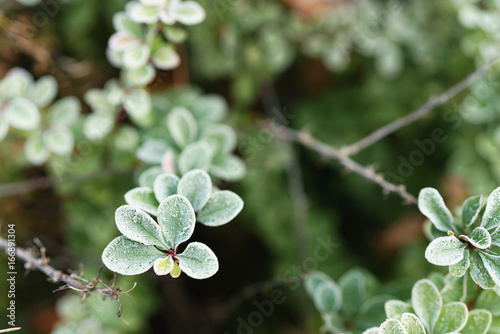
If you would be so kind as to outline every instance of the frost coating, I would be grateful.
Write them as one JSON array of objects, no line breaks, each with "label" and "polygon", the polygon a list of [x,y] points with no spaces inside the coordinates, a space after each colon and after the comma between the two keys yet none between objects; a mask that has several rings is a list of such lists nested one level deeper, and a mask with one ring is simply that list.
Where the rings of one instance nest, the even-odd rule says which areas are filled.
[{"label": "frost coating", "polygon": [[237,136],[234,130],[230,126],[223,124],[214,124],[209,126],[204,129],[201,136],[205,139],[214,150],[216,152],[229,153],[233,151],[236,147],[237,143]]},{"label": "frost coating", "polygon": [[15,128],[22,130],[34,130],[40,125],[41,119],[39,111],[37,107],[29,100],[23,97],[19,97],[14,99],[8,103],[4,110],[5,115],[9,122],[9,124]]},{"label": "frost coating", "polygon": [[491,237],[488,231],[482,227],[478,227],[473,230],[473,232],[468,236],[463,236],[463,239],[467,240],[469,242],[474,246],[480,249],[485,249],[491,246]]},{"label": "frost coating", "polygon": [[191,236],[194,230],[196,220],[194,211],[188,200],[183,195],[172,195],[163,201],[158,208],[158,222],[163,234],[163,238],[171,250],[176,247],[181,243],[188,240]]},{"label": "frost coating", "polygon": [[437,320],[442,307],[442,300],[441,295],[435,285],[428,279],[419,280],[413,287],[411,296],[412,298],[412,305],[415,312],[424,325],[428,332],[432,333],[435,324]]},{"label": "frost coating", "polygon": [[209,247],[202,243],[194,242],[188,245],[185,251],[177,256],[179,260],[179,268],[189,276],[196,279],[204,279],[213,276],[218,270],[219,266],[217,257]]},{"label": "frost coating", "polygon": [[379,329],[379,333],[384,334],[408,334],[408,333],[405,329],[400,321],[394,319],[390,319],[388,320],[387,320],[381,325]]},{"label": "frost coating", "polygon": [[444,305],[434,328],[434,332],[438,333],[442,333],[459,332],[465,325],[467,321],[468,315],[468,311],[467,307],[464,303],[458,302],[452,302]]},{"label": "frost coating", "polygon": [[195,140],[198,129],[196,121],[188,110],[182,107],[176,107],[171,111],[167,117],[167,127],[172,137],[176,143],[179,147],[183,148]]},{"label": "frost coating", "polygon": [[158,202],[152,189],[145,187],[139,187],[130,190],[124,196],[127,203],[131,205],[135,206],[151,214],[156,216],[157,212]]},{"label": "frost coating", "polygon": [[143,273],[150,269],[157,258],[163,254],[155,248],[151,246],[147,246],[139,242],[131,240],[124,236],[120,236],[111,241],[104,250],[102,256],[102,261],[108,269],[123,275],[135,275]]},{"label": "frost coating", "polygon": [[233,219],[243,208],[243,200],[236,194],[230,191],[225,190],[213,193],[210,197],[208,201],[199,213],[198,220],[205,225],[210,226],[219,226],[227,223]]},{"label": "frost coating", "polygon": [[449,271],[453,276],[458,277],[462,277],[467,271],[467,270],[470,266],[470,251],[467,249],[465,249],[463,259],[461,260],[457,263],[449,267]]},{"label": "frost coating", "polygon": [[168,173],[160,173],[155,179],[153,184],[154,194],[158,202],[160,203],[168,197],[172,195],[177,193],[177,188],[179,181],[179,177],[174,174]]},{"label": "frost coating", "polygon": [[325,281],[318,286],[314,294],[313,298],[316,306],[319,311],[326,313],[335,312],[339,310],[342,305],[342,292],[337,284],[330,280]]},{"label": "frost coating", "polygon": [[401,317],[400,321],[407,331],[408,333],[415,334],[426,334],[424,326],[420,320],[417,316],[411,313],[404,313]]},{"label": "frost coating", "polygon": [[140,242],[146,245],[152,245],[165,246],[162,236],[160,228],[156,222],[146,213],[135,207],[129,205],[125,205],[118,208],[115,213],[115,220],[119,231],[129,239]]},{"label": "frost coating", "polygon": [[211,194],[212,189],[212,185],[210,177],[207,172],[197,169],[189,172],[184,175],[179,182],[177,188],[177,193],[186,197],[192,205],[194,210],[197,211],[201,209],[207,202]]},{"label": "frost coating", "polygon": [[483,263],[482,257],[476,252],[470,252],[471,257],[470,261],[471,261],[470,271],[471,277],[475,283],[479,285],[482,289],[491,289],[495,287],[495,283],[492,279],[488,272]]},{"label": "frost coating", "polygon": [[178,161],[180,172],[184,174],[191,170],[195,169],[199,169],[208,170],[210,167],[212,157],[210,147],[207,143],[203,142],[196,142],[189,145],[184,149],[179,157]]},{"label": "frost coating", "polygon": [[418,202],[418,206],[420,211],[435,225],[438,230],[446,232],[453,229],[453,222],[451,213],[445,205],[443,199],[437,190],[433,188],[424,188],[419,192]]},{"label": "frost coating", "polygon": [[384,307],[386,314],[388,318],[400,319],[403,314],[411,311],[411,307],[409,304],[402,301],[396,300],[389,300],[385,303]]},{"label": "frost coating", "polygon": [[489,311],[485,310],[475,309],[470,311],[468,320],[465,326],[461,331],[462,334],[486,334],[491,326],[492,320],[492,315]]},{"label": "frost coating", "polygon": [[492,229],[496,227],[500,224],[500,187],[492,192],[489,197],[487,203],[485,211],[482,219],[481,226],[488,230]]},{"label": "frost coating", "polygon": [[455,264],[459,262],[463,259],[464,255],[464,251],[467,245],[453,236],[447,236],[445,237],[440,237],[432,241],[427,248],[425,253],[425,257],[430,263],[441,266],[447,266]]},{"label": "frost coating", "polygon": [[51,103],[57,95],[58,89],[58,85],[56,80],[51,76],[46,75],[38,79],[34,85],[33,96],[33,101],[37,107],[41,108],[45,107]]}]

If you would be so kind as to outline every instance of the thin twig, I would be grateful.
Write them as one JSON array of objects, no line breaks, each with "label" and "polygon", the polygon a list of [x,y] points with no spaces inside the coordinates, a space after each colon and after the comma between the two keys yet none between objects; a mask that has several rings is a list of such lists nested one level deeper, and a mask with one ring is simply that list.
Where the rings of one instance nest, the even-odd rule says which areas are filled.
[{"label": "thin twig", "polygon": [[358,141],[348,146],[342,148],[341,150],[344,155],[351,155],[355,154],[379,141],[380,139],[384,138],[403,127],[410,124],[426,115],[435,108],[444,104],[450,100],[453,97],[468,87],[472,83],[487,73],[494,63],[500,59],[500,55],[486,62],[476,70],[470,74],[465,78],[440,95],[429,99],[425,104],[405,116],[395,120],[386,125],[379,128],[370,134]]},{"label": "thin twig", "polygon": [[323,156],[329,158],[338,162],[348,170],[354,172],[371,181],[381,186],[386,193],[395,193],[404,199],[406,204],[416,204],[417,200],[414,196],[407,192],[404,185],[398,185],[388,182],[381,174],[377,174],[373,168],[363,166],[354,161],[341,151],[330,146],[314,138],[309,134],[305,132],[300,132],[284,127],[280,127],[274,131],[276,131],[277,136],[283,139],[301,144],[319,153]]},{"label": "thin twig", "polygon": [[[15,247],[15,254],[17,258],[25,262],[25,268],[29,270],[36,269],[44,273],[53,283],[57,283],[62,282],[66,284],[53,291],[59,291],[69,289],[76,291],[84,295],[87,293],[94,293],[104,295],[120,302],[118,316],[121,317],[121,304],[120,295],[126,294],[136,287],[136,282],[129,291],[122,291],[118,288],[114,288],[114,280],[112,285],[108,286],[100,277],[100,271],[97,277],[89,281],[77,275],[73,274],[68,275],[59,270],[56,269],[49,265],[49,259],[45,255],[45,248],[40,245],[40,257],[36,255],[36,251],[32,250],[27,250],[19,247]],[[10,252],[13,246],[5,239],[0,236],[0,248],[5,250],[6,252]],[[98,283],[104,284],[104,288],[99,288]],[[36,243],[41,245],[38,240]]]}]

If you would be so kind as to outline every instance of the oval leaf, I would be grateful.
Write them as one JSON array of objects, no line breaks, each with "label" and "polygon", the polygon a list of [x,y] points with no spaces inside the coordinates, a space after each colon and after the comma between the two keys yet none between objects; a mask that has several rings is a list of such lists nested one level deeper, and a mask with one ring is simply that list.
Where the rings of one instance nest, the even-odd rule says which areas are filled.
[{"label": "oval leaf", "polygon": [[482,251],[479,254],[483,262],[484,266],[487,270],[491,278],[495,283],[498,286],[500,286],[500,256],[496,256],[486,252]]},{"label": "oval leaf", "polygon": [[432,241],[427,248],[425,252],[425,258],[431,263],[435,265],[443,266],[447,266],[455,264],[459,262],[463,259],[464,255],[464,251],[467,245],[453,236],[447,236],[445,237],[440,237]]},{"label": "oval leaf", "polygon": [[201,23],[205,19],[206,15],[204,10],[202,6],[198,3],[194,1],[183,1],[178,4],[175,8],[176,12],[175,13],[178,21],[186,25],[193,25]]},{"label": "oval leaf", "polygon": [[209,170],[212,157],[210,148],[207,143],[203,142],[196,142],[187,146],[182,152],[179,157],[179,168],[182,174],[185,174],[189,171],[195,169]]},{"label": "oval leaf", "polygon": [[390,319],[388,320],[387,320],[380,326],[379,331],[380,334],[408,334],[408,333],[400,321],[394,319]]},{"label": "oval leaf", "polygon": [[216,158],[212,161],[212,166],[210,167],[210,171],[214,176],[223,180],[230,181],[239,181],[245,176],[246,172],[246,168],[245,164],[242,159],[234,155],[224,155]]},{"label": "oval leaf", "polygon": [[450,212],[446,206],[443,199],[437,190],[433,188],[423,188],[420,192],[418,198],[418,206],[420,211],[435,225],[438,230],[446,232],[453,229],[453,221],[452,216]]},{"label": "oval leaf", "polygon": [[154,188],[154,183],[156,179],[159,175],[164,173],[164,172],[161,167],[157,166],[153,166],[145,170],[140,174],[138,182],[141,188],[142,187]]},{"label": "oval leaf", "polygon": [[424,326],[417,316],[411,313],[404,313],[401,317],[400,321],[408,333],[413,334],[426,334]]},{"label": "oval leaf", "polygon": [[468,226],[474,223],[477,218],[481,208],[481,195],[477,195],[479,196],[474,196],[467,199],[464,203],[462,207],[462,220],[463,226]]},{"label": "oval leaf", "polygon": [[453,302],[445,305],[443,307],[434,328],[434,333],[442,333],[459,332],[465,325],[467,321],[468,315],[468,311],[467,307],[464,303],[458,302]]},{"label": "oval leaf", "polygon": [[29,162],[34,165],[40,165],[46,162],[50,154],[50,153],[45,147],[42,137],[40,133],[37,132],[29,136],[25,144],[25,154]]},{"label": "oval leaf", "polygon": [[183,195],[172,195],[163,201],[158,208],[158,222],[163,233],[163,237],[170,249],[174,249],[181,243],[188,240],[191,236],[194,230],[195,224],[196,222],[195,213],[189,201]]},{"label": "oval leaf", "polygon": [[492,322],[492,316],[489,311],[480,309],[471,310],[469,314],[468,320],[465,326],[460,332],[462,334],[486,334],[488,331]]},{"label": "oval leaf", "polygon": [[50,108],[48,113],[50,122],[54,124],[61,123],[67,125],[71,125],[77,121],[81,111],[81,105],[79,101],[76,97],[65,97],[55,102]]},{"label": "oval leaf", "polygon": [[177,175],[169,173],[162,173],[157,176],[154,182],[154,193],[156,198],[160,203],[168,197],[177,193],[177,189],[179,182],[179,178]]},{"label": "oval leaf", "polygon": [[212,191],[212,185],[210,177],[206,172],[202,170],[197,169],[188,172],[179,181],[177,189],[177,193],[184,196],[189,200],[193,207],[194,211],[199,211],[208,201]]},{"label": "oval leaf", "polygon": [[469,236],[464,235],[460,236],[460,238],[469,242],[475,247],[481,249],[485,249],[491,246],[492,239],[489,233],[485,228],[481,227],[476,227],[473,231]]},{"label": "oval leaf", "polygon": [[427,279],[421,279],[413,287],[411,296],[413,308],[416,314],[422,322],[427,331],[432,333],[435,324],[439,316],[442,306],[442,300],[439,291],[431,281]]},{"label": "oval leaf", "polygon": [[182,107],[175,107],[169,114],[167,118],[167,127],[171,136],[174,140],[177,145],[181,148],[185,147],[196,139],[197,132],[198,130],[197,126],[196,121],[190,112],[186,109]]},{"label": "oval leaf", "polygon": [[500,187],[492,192],[488,198],[485,211],[482,218],[481,227],[485,228],[486,230],[490,230],[495,228],[499,226],[500,222]]},{"label": "oval leaf", "polygon": [[175,263],[171,256],[166,256],[168,257],[164,257],[156,259],[153,266],[154,271],[158,276],[165,275],[171,273]]},{"label": "oval leaf", "polygon": [[313,297],[316,291],[321,284],[326,281],[332,281],[331,277],[324,273],[319,271],[313,271],[313,272],[307,275],[304,284],[304,286],[308,294],[312,297]]},{"label": "oval leaf", "polygon": [[10,101],[5,108],[4,111],[10,125],[15,128],[22,130],[33,130],[37,128],[40,124],[41,119],[39,111],[35,104],[29,100],[23,97],[19,97]]},{"label": "oval leaf", "polygon": [[401,316],[405,313],[411,312],[412,310],[411,305],[405,302],[398,300],[388,300],[385,304],[384,306],[387,318],[395,319],[400,320]]},{"label": "oval leaf", "polygon": [[162,237],[160,228],[156,222],[146,213],[139,209],[130,205],[125,205],[118,208],[115,212],[115,220],[119,231],[124,235],[130,239],[148,245],[155,245],[165,248],[165,244]]},{"label": "oval leaf", "polygon": [[198,221],[207,226],[219,226],[227,223],[233,219],[243,208],[243,200],[236,194],[230,191],[225,190],[215,192],[211,195],[208,201],[198,214]]},{"label": "oval leaf", "polygon": [[342,292],[340,288],[337,284],[330,280],[326,281],[323,281],[317,288],[313,296],[313,299],[317,309],[323,313],[332,313],[338,311],[342,305]]},{"label": "oval leaf", "polygon": [[135,2],[130,2],[126,7],[127,13],[134,22],[151,24],[155,23],[159,20],[159,16],[158,9],[153,6],[146,6],[142,4]]},{"label": "oval leaf", "polygon": [[136,69],[144,66],[147,64],[150,54],[150,49],[148,45],[142,44],[134,44],[126,50],[123,54],[123,63],[125,68],[130,69]]},{"label": "oval leaf", "polygon": [[112,271],[124,275],[135,275],[143,273],[150,269],[157,258],[164,256],[164,254],[159,251],[153,246],[148,246],[136,241],[131,240],[124,236],[120,236],[111,241],[104,250],[102,256],[102,260],[105,266]]},{"label": "oval leaf", "polygon": [[159,203],[156,199],[153,191],[151,188],[143,187],[138,187],[128,191],[125,195],[125,201],[129,204],[134,206],[146,212],[156,216],[157,214],[157,210]]},{"label": "oval leaf", "polygon": [[168,147],[164,140],[156,139],[147,140],[137,149],[136,154],[137,158],[143,162],[149,164],[161,164],[163,156],[168,149]]},{"label": "oval leaf", "polygon": [[152,102],[151,97],[148,92],[144,89],[140,88],[135,88],[130,91],[130,93],[126,94],[123,103],[126,111],[132,118],[137,124],[142,124],[143,119],[149,115],[151,111],[152,107]]},{"label": "oval leaf", "polygon": [[33,101],[37,107],[41,108],[45,107],[51,103],[55,98],[57,94],[58,90],[58,85],[56,80],[51,76],[47,75],[38,79],[34,85],[33,97]]},{"label": "oval leaf", "polygon": [[449,271],[453,276],[458,277],[462,277],[466,272],[470,265],[470,251],[467,249],[465,249],[463,259],[457,263],[453,265],[450,265],[449,270]]},{"label": "oval leaf", "polygon": [[74,138],[72,133],[66,126],[62,125],[58,125],[52,127],[43,133],[43,139],[46,149],[58,155],[64,156],[69,155],[73,151],[74,145]]},{"label": "oval leaf", "polygon": [[211,277],[218,271],[219,267],[218,259],[212,250],[204,244],[197,242],[193,242],[188,245],[183,253],[177,255],[180,269],[193,279],[205,279]]},{"label": "oval leaf", "polygon": [[470,268],[470,275],[474,282],[484,289],[491,289],[495,287],[495,283],[490,275],[483,262],[482,257],[478,252],[470,252],[470,259],[471,263]]},{"label": "oval leaf", "polygon": [[170,70],[175,68],[179,66],[181,62],[181,58],[172,46],[162,46],[155,51],[152,55],[152,61],[154,65],[158,68],[162,70]]}]

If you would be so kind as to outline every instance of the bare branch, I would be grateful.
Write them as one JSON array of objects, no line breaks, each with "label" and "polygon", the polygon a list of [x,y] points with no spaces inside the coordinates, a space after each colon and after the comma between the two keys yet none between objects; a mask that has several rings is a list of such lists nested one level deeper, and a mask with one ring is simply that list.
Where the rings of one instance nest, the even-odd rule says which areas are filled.
[{"label": "bare branch", "polygon": [[498,56],[488,61],[487,61],[475,71],[470,74],[461,81],[453,86],[445,92],[438,96],[430,99],[422,106],[405,116],[395,120],[386,125],[381,127],[362,139],[352,144],[341,149],[342,153],[345,155],[352,155],[372,145],[381,139],[386,137],[403,127],[410,124],[426,115],[435,108],[444,104],[456,95],[467,88],[472,83],[487,73],[492,66],[496,61],[500,60],[500,56]]},{"label": "bare branch", "polygon": [[414,196],[407,192],[404,185],[398,185],[388,182],[381,174],[377,174],[372,167],[366,167],[361,165],[354,161],[341,151],[326,144],[314,138],[309,134],[305,132],[300,132],[284,127],[280,127],[275,129],[277,136],[283,139],[301,144],[317,152],[323,156],[336,161],[346,168],[348,170],[354,172],[371,181],[381,186],[386,193],[395,193],[404,199],[406,204],[416,204],[417,200]]}]

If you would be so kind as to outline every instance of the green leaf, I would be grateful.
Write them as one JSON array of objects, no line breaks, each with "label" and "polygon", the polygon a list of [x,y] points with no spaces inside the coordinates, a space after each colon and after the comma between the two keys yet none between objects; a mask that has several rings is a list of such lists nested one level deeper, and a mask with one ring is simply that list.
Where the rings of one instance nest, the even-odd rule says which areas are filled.
[{"label": "green leaf", "polygon": [[50,153],[45,147],[41,134],[37,132],[29,136],[25,144],[25,149],[24,149],[26,157],[31,164],[36,165],[40,165],[46,162],[50,154]]},{"label": "green leaf", "polygon": [[441,237],[434,240],[429,244],[425,252],[425,258],[431,263],[435,265],[443,266],[447,266],[451,265],[456,264],[462,260],[464,256],[464,251],[466,247],[466,244],[457,239],[455,236],[447,236],[445,237]]},{"label": "green leaf", "polygon": [[208,124],[214,123],[220,121],[227,115],[228,111],[228,106],[225,100],[221,96],[213,94],[208,94],[199,97],[195,100],[190,109],[198,121],[198,124],[202,127]]},{"label": "green leaf", "polygon": [[498,227],[500,223],[500,186],[492,192],[488,198],[485,211],[482,218],[481,227],[485,228],[486,230],[490,230]]},{"label": "green leaf", "polygon": [[206,127],[202,132],[201,136],[211,147],[215,155],[222,153],[229,153],[233,151],[236,147],[237,143],[237,137],[235,132],[230,126],[223,124],[214,124]]},{"label": "green leaf", "polygon": [[188,200],[183,195],[172,195],[163,201],[158,208],[158,221],[163,233],[163,237],[170,249],[174,249],[181,243],[188,240],[193,233],[196,221],[194,210]]},{"label": "green leaf", "polygon": [[308,294],[312,297],[313,297],[320,284],[321,284],[326,281],[332,281],[331,277],[324,273],[319,271],[313,271],[307,275],[304,284],[304,286]]},{"label": "green leaf", "polygon": [[150,115],[152,107],[152,102],[151,97],[145,89],[141,88],[134,88],[127,94],[125,96],[123,103],[124,107],[126,111],[137,124],[143,125],[146,117]]},{"label": "green leaf", "polygon": [[169,148],[164,140],[158,139],[148,139],[137,149],[136,154],[137,158],[143,162],[149,164],[161,164],[163,156]]},{"label": "green leaf", "polygon": [[182,107],[176,107],[168,114],[167,119],[167,127],[171,136],[174,140],[177,145],[181,148],[185,148],[189,144],[193,142],[196,138],[198,130],[197,126],[196,121],[190,112],[186,109]]},{"label": "green leaf", "polygon": [[380,334],[408,334],[408,333],[401,322],[397,320],[393,319],[388,319],[390,320],[387,320],[380,326],[379,331]]},{"label": "green leaf", "polygon": [[160,228],[156,222],[145,212],[136,207],[129,205],[124,205],[115,210],[115,221],[119,231],[124,235],[130,239],[148,245],[155,245],[166,249],[162,236]]},{"label": "green leaf", "polygon": [[441,311],[442,305],[442,300],[439,291],[431,281],[427,279],[423,279],[416,282],[412,289],[412,296],[411,294],[412,305],[416,315],[417,315],[424,325],[428,332],[433,332],[433,329]]},{"label": "green leaf", "polygon": [[438,230],[442,231],[447,232],[454,229],[452,216],[450,212],[446,206],[443,199],[437,190],[433,188],[424,188],[419,192],[418,202],[418,206],[420,211],[435,225]]},{"label": "green leaf", "polygon": [[114,126],[114,119],[112,115],[100,114],[91,114],[86,116],[84,120],[84,124],[83,131],[84,135],[91,141],[97,141],[101,140],[110,133]]},{"label": "green leaf", "polygon": [[148,45],[137,43],[139,44],[134,44],[128,48],[123,52],[123,64],[125,68],[130,69],[136,69],[142,67],[146,65],[150,56],[150,48]]},{"label": "green leaf", "polygon": [[175,68],[179,66],[181,62],[181,59],[179,55],[171,45],[166,45],[159,48],[152,53],[151,59],[154,65],[158,68],[164,70],[170,70]]},{"label": "green leaf", "polygon": [[234,155],[224,155],[215,158],[212,162],[212,166],[210,168],[210,172],[216,177],[223,180],[230,181],[237,181],[241,180],[245,176],[247,171],[245,163],[238,157]]},{"label": "green leaf", "polygon": [[136,241],[131,240],[124,236],[120,236],[111,241],[104,250],[102,256],[102,261],[107,268],[122,275],[135,275],[143,273],[150,269],[157,258],[164,256],[162,252],[158,251],[154,246],[148,246]]},{"label": "green leaf", "polygon": [[168,197],[177,193],[177,187],[179,182],[179,178],[177,175],[169,173],[163,173],[158,175],[154,182],[154,193],[156,198],[160,203]]},{"label": "green leaf", "polygon": [[127,203],[155,216],[157,215],[157,209],[159,204],[155,197],[154,191],[150,188],[144,187],[138,187],[128,191],[124,196]]},{"label": "green leaf", "polygon": [[500,256],[496,255],[493,255],[485,251],[480,251],[479,254],[483,262],[484,267],[486,268],[491,278],[495,283],[496,285],[500,286]]},{"label": "green leaf", "polygon": [[9,99],[25,96],[31,91],[33,83],[33,77],[29,72],[24,69],[19,67],[15,67],[7,72],[7,73],[3,80],[0,81],[0,98]]},{"label": "green leaf", "polygon": [[313,298],[316,308],[322,313],[333,313],[339,311],[342,304],[342,292],[340,288],[334,281],[328,280],[323,282],[319,284],[313,296]]},{"label": "green leaf", "polygon": [[185,251],[177,255],[179,262],[179,266],[182,271],[192,278],[197,279],[205,279],[211,277],[218,271],[219,267],[218,259],[212,250],[204,244],[197,242],[192,242],[186,247]]},{"label": "green leaf", "polygon": [[463,235],[460,236],[460,238],[469,242],[475,247],[481,249],[485,249],[491,246],[491,237],[488,231],[482,227],[478,227],[473,230],[473,231],[469,236]]},{"label": "green leaf", "polygon": [[409,334],[426,334],[424,326],[417,316],[411,313],[404,313],[401,317],[400,321],[405,329]]},{"label": "green leaf", "polygon": [[171,42],[177,44],[184,43],[186,40],[188,36],[187,31],[184,29],[177,27],[167,25],[163,28],[163,32],[164,34],[166,39],[167,39]]},{"label": "green leaf", "polygon": [[471,258],[470,274],[475,283],[479,285],[482,289],[491,289],[495,287],[495,283],[489,273],[484,264],[481,256],[476,252],[470,252]]},{"label": "green leaf", "polygon": [[148,168],[141,173],[139,177],[138,184],[139,182],[140,187],[145,187],[154,188],[154,183],[156,179],[159,175],[164,173],[164,172],[161,167],[157,166],[153,166],[153,167]]},{"label": "green leaf", "polygon": [[48,112],[49,120],[52,124],[60,124],[71,125],[77,121],[81,111],[81,106],[79,100],[75,97],[69,96],[71,97],[65,97],[55,102],[50,108]]},{"label": "green leaf", "polygon": [[468,311],[467,307],[464,303],[458,302],[453,302],[444,305],[437,321],[434,328],[434,333],[442,333],[459,332],[465,325],[467,321],[468,315]]},{"label": "green leaf", "polygon": [[51,127],[43,133],[43,139],[46,149],[58,155],[63,156],[69,155],[73,151],[74,145],[74,138],[72,132],[64,125],[57,125]]},{"label": "green leaf", "polygon": [[153,65],[147,64],[141,67],[132,69],[128,69],[124,68],[121,72],[121,76],[122,80],[127,87],[136,87],[145,86],[152,82],[156,75],[156,71]]},{"label": "green leaf", "polygon": [[483,290],[479,295],[474,305],[475,308],[480,309],[485,309],[489,311],[495,317],[500,316],[500,296],[493,290]]},{"label": "green leaf", "polygon": [[39,111],[35,104],[29,100],[23,97],[17,97],[9,102],[5,108],[4,113],[8,120],[10,125],[15,128],[22,130],[35,130],[40,124],[41,119]]},{"label": "green leaf", "polygon": [[181,272],[182,272],[178,264],[176,263],[178,262],[174,262],[174,265],[172,271],[170,273],[172,278],[176,278],[180,276]]},{"label": "green leaf", "polygon": [[462,334],[486,334],[490,327],[492,320],[492,316],[490,312],[486,310],[475,309],[470,311],[469,315],[468,320],[465,326],[460,332]]},{"label": "green leaf", "polygon": [[207,143],[203,142],[196,142],[187,146],[182,152],[179,157],[178,161],[180,172],[185,175],[189,171],[195,169],[209,170],[211,161],[212,158],[210,148]]},{"label": "green leaf", "polygon": [[462,207],[462,220],[463,226],[468,226],[474,223],[477,218],[481,208],[481,195],[477,195],[479,196],[474,196],[467,199],[464,203]]},{"label": "green leaf", "polygon": [[114,137],[114,143],[116,148],[120,150],[129,152],[134,151],[137,147],[139,143],[140,139],[140,135],[137,129],[131,126],[126,125],[122,125],[117,131]]},{"label": "green leaf", "polygon": [[405,302],[398,300],[389,300],[385,303],[384,307],[386,314],[387,318],[400,320],[401,316],[405,313],[412,312],[412,308],[411,305]]},{"label": "green leaf", "polygon": [[207,226],[211,226],[213,227],[225,224],[231,221],[243,208],[243,200],[236,194],[230,191],[224,190],[215,192],[210,196],[208,201],[198,214],[198,221]]},{"label": "green leaf", "polygon": [[126,32],[131,34],[138,38],[141,38],[142,36],[141,28],[139,24],[138,24],[132,20],[130,18],[125,12],[118,12],[113,15],[113,25],[116,31],[122,32]]},{"label": "green leaf", "polygon": [[57,94],[58,90],[58,85],[56,80],[51,76],[47,75],[38,79],[34,85],[33,96],[33,101],[38,108],[43,108],[50,104],[55,98]]},{"label": "green leaf", "polygon": [[201,5],[194,1],[185,1],[179,2],[175,9],[175,15],[178,21],[183,24],[188,25],[195,25],[201,23],[205,19],[206,15],[204,10]]},{"label": "green leaf", "polygon": [[470,257],[469,250],[465,249],[464,253],[464,257],[457,263],[449,266],[449,271],[452,275],[456,277],[460,277],[464,275],[469,267],[470,265]]},{"label": "green leaf", "polygon": [[375,279],[365,272],[358,269],[351,269],[340,278],[339,283],[343,296],[342,311],[345,316],[350,317],[355,315],[370,296],[375,284]]},{"label": "green leaf", "polygon": [[166,275],[172,272],[175,263],[171,256],[166,256],[168,257],[164,257],[156,259],[153,265],[153,268],[155,273],[160,276],[162,275]]},{"label": "green leaf", "polygon": [[204,170],[195,169],[190,171],[184,175],[182,177],[178,183],[177,193],[184,196],[189,200],[193,207],[194,211],[199,211],[207,202],[212,192],[212,185],[210,177]]},{"label": "green leaf", "polygon": [[156,23],[159,19],[159,13],[157,8],[153,6],[145,6],[139,3],[135,2],[130,2],[126,7],[126,11],[129,16],[134,22],[151,24]]}]

